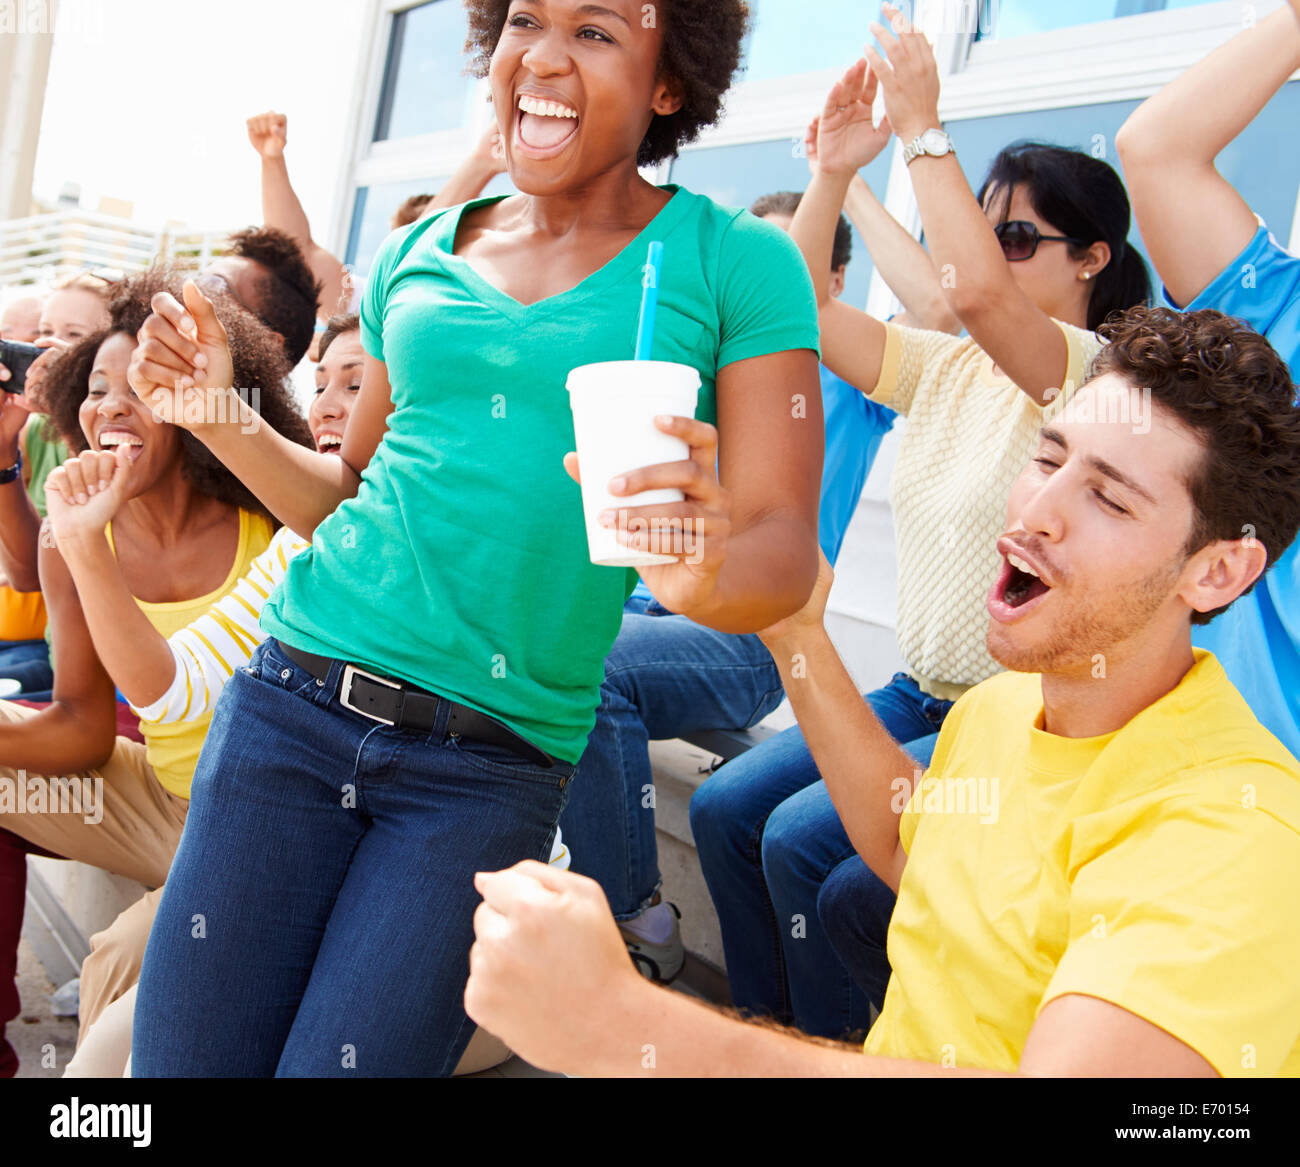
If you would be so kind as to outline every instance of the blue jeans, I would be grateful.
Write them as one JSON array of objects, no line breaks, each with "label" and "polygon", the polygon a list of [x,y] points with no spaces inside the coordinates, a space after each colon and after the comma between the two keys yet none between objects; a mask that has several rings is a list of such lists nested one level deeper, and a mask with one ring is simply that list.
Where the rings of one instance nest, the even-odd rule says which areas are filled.
[{"label": "blue jeans", "polygon": [[461,1006],[478,896],[472,882],[475,871],[500,869],[527,857],[546,862],[574,766],[560,761],[546,770],[504,749],[447,735],[444,703],[429,734],[393,729],[345,709],[333,696],[342,666],[335,662],[324,685],[290,661],[273,638],[258,646],[247,669],[237,670],[220,698],[195,775],[187,821],[146,949],[134,1021],[133,1073],[139,1076],[430,1076],[450,1074],[474,1031]]},{"label": "blue jeans", "polygon": [[649,905],[661,884],[657,858],[653,788],[648,743],[699,730],[748,728],[779,706],[783,696],[779,671],[757,636],[723,634],[668,612],[656,602],[634,597],[626,604],[621,630],[607,658],[596,723],[577,767],[581,780],[575,784],[559,825],[572,854],[572,869],[599,881],[618,920],[634,917]]},{"label": "blue jeans", "polygon": [[[723,766],[698,789],[691,802],[690,819],[703,873],[719,916],[733,1001],[738,1007],[794,1025],[811,1034],[836,1038],[868,1028],[870,1001],[857,982],[878,983],[881,969],[862,970],[856,978],[840,962],[819,920],[817,899],[828,876],[855,854],[797,725]],[[928,764],[940,726],[952,703],[926,696],[907,674],[897,674],[887,686],[863,696],[887,730],[923,766]],[[875,917],[887,921],[892,909],[893,893],[877,879]]]},{"label": "blue jeans", "polygon": [[53,677],[48,646],[44,639],[23,641],[0,641],[0,678],[13,678],[22,684],[21,695],[38,694],[52,689]]}]

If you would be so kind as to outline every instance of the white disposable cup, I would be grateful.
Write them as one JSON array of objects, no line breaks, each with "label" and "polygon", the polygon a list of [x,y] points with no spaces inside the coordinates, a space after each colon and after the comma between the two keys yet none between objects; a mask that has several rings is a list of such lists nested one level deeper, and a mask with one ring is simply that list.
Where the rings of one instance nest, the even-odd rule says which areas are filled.
[{"label": "white disposable cup", "polygon": [[699,371],[688,365],[655,361],[614,361],[579,366],[567,377],[582,484],[583,505],[591,563],[605,566],[636,567],[677,562],[675,556],[631,549],[617,540],[615,528],[602,528],[596,518],[602,511],[684,501],[683,491],[670,488],[644,491],[634,495],[616,496],[608,491],[608,482],[621,474],[647,466],[688,460],[690,447],[684,440],[662,432],[653,423],[657,415],[694,417],[700,385]]}]

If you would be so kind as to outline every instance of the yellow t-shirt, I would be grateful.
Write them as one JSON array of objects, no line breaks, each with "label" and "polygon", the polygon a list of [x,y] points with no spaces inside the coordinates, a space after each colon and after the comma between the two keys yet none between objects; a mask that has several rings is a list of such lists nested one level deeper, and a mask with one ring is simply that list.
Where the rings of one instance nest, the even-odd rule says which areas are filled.
[{"label": "yellow t-shirt", "polygon": [[1094,333],[1057,321],[1067,343],[1068,363],[1062,391],[1045,407],[1038,405],[999,370],[972,338],[888,324],[881,375],[871,399],[907,416],[891,484],[891,497],[897,544],[897,632],[900,651],[923,691],[951,701],[969,687],[1001,671],[987,651],[985,597],[1001,566],[994,544],[1004,528],[1009,490],[1034,453],[1040,428],[1057,414],[1082,381],[1101,343]]},{"label": "yellow t-shirt", "polygon": [[[236,587],[256,557],[266,550],[274,533],[272,523],[263,515],[241,509],[237,550],[230,571],[221,586],[206,595],[183,601],[152,603],[136,600],[138,606],[161,635],[168,638],[207,614],[215,604]],[[160,783],[173,794],[188,800],[193,773],[211,720],[210,712],[194,720],[163,723],[142,721],[140,727],[146,743],[146,757]],[[113,541],[110,523],[107,533],[111,546]]]},{"label": "yellow t-shirt", "polygon": [[955,705],[943,726],[930,770],[899,821],[908,857],[887,941],[893,969],[883,1010],[868,1037],[865,1052],[942,1064],[1014,1071],[1037,1013],[1056,996],[1082,994],[1106,1000],[1157,1025],[1200,1053],[1222,1076],[1300,1075],[1300,765],[1259,723],[1212,654],[1196,649],[1196,662],[1176,688],[1106,738],[1068,739],[1043,732],[1040,677],[1007,672],[974,688]]}]

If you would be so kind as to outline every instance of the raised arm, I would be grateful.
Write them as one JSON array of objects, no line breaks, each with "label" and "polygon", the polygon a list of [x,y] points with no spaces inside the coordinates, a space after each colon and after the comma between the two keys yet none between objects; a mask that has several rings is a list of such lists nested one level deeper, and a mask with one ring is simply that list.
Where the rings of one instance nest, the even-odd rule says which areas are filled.
[{"label": "raised arm", "polygon": [[117,452],[85,451],[52,471],[46,483],[48,518],[58,549],[76,588],[84,620],[100,662],[131,705],[147,704],[166,691],[174,674],[174,660],[167,641],[148,620],[126,585],[119,565],[104,531],[129,493],[130,463],[124,448]]},{"label": "raised arm", "polygon": [[166,639],[148,620],[130,592],[103,530],[130,493],[131,462],[120,453],[86,451],[53,471],[46,483],[50,523],[61,554],[70,569],[97,654],[118,688],[145,721],[159,723],[192,720],[210,712],[233,669],[247,662],[262,636],[256,624],[263,603],[283,577],[288,560],[301,545],[291,531],[283,527],[237,585],[200,618]]},{"label": "raised arm", "polygon": [[[1215,167],[1216,156],[1254,119],[1300,63],[1300,16],[1285,8],[1231,39],[1141,105],[1120,128],[1116,143],[1139,228],[1156,269],[1174,300],[1183,306],[1193,301],[1245,247],[1259,226],[1248,204]],[[1295,148],[1292,141],[1278,148]]]},{"label": "raised arm", "polygon": [[907,857],[900,840],[899,819],[910,796],[918,765],[891,737],[865,703],[824,628],[825,608],[833,579],[832,567],[822,554],[817,584],[807,604],[797,614],[759,633],[776,664],[806,742],[847,833],[860,857],[884,882],[897,892]]},{"label": "raised arm", "polygon": [[[903,306],[903,314],[894,321],[908,326],[959,334],[963,326],[947,302],[938,272],[928,252],[886,209],[860,174],[855,172],[851,178],[842,209],[864,241],[876,269]],[[820,115],[810,123],[805,138],[805,148],[811,172],[816,175]]]},{"label": "raised arm", "polygon": [[184,307],[166,292],[153,298],[154,311],[140,331],[141,342],[133,354],[127,377],[134,391],[164,420],[191,430],[245,484],[282,523],[307,538],[340,503],[358,492],[360,476],[382,439],[392,405],[386,365],[367,356],[361,386],[339,456],[313,452],[280,435],[242,401],[231,385],[233,374],[226,333],[209,301],[191,281],[184,286]]},{"label": "raised arm", "polygon": [[264,225],[277,228],[289,234],[297,243],[315,278],[323,284],[318,311],[327,316],[346,310],[346,305],[340,306],[343,292],[343,266],[336,257],[313,240],[308,219],[289,178],[284,153],[287,142],[287,118],[280,113],[269,112],[247,119],[248,139],[261,158],[261,189]]},{"label": "raised arm", "polygon": [[909,326],[959,335],[963,329],[963,323],[948,304],[939,274],[929,253],[886,209],[859,174],[855,176],[850,185],[845,204],[845,212],[866,242],[874,263],[882,278],[903,305],[903,313],[895,321]]},{"label": "raised arm", "polygon": [[97,656],[81,610],[73,580],[51,540],[43,540],[39,552],[41,586],[52,630],[53,702],[34,716],[0,727],[0,756],[8,765],[47,775],[67,774],[103,765],[112,754],[116,737],[115,700],[112,683]]},{"label": "raised arm", "polygon": [[[996,237],[952,152],[941,157],[920,156],[910,166],[911,177],[933,262],[956,273],[952,288],[945,287],[949,303],[973,339],[1025,393],[1042,405],[1060,391],[1068,371],[1069,355],[1066,339],[1056,324],[1020,287],[1013,278]],[[937,66],[929,42],[894,12],[896,36],[876,23],[870,26],[887,53],[888,61],[869,46],[861,66],[879,78],[891,124],[902,140],[910,142],[927,130],[942,128],[938,114],[939,78]]]},{"label": "raised arm", "polygon": [[829,283],[836,226],[854,176],[883,149],[891,134],[887,120],[875,126],[871,113],[875,85],[867,86],[864,72],[855,66],[831,89],[818,122],[817,139],[810,151],[811,180],[792,219],[790,234],[801,251],[813,281],[818,303],[823,364],[867,395],[875,391],[882,369],[886,335],[884,325],[873,317],[830,296]]}]

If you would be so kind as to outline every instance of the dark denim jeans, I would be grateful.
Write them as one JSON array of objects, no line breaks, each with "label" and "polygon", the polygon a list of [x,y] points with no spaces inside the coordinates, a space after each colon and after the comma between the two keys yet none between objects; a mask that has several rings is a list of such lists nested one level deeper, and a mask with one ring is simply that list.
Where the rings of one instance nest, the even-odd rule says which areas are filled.
[{"label": "dark denim jeans", "polygon": [[288,660],[276,640],[267,640],[229,682],[218,703],[194,779],[188,818],[148,943],[135,1013],[132,1072],[137,1076],[435,1076],[452,1072],[473,1030],[461,1006],[478,895],[472,884],[475,871],[501,869],[525,858],[546,861],[574,767],[564,762],[543,769],[499,747],[446,736],[446,705],[428,735],[393,729],[344,708],[332,697],[341,668],[336,662],[325,685]]},{"label": "dark denim jeans", "polygon": [[621,630],[607,658],[596,723],[578,766],[579,779],[559,823],[572,854],[572,869],[599,881],[617,919],[632,918],[649,905],[661,882],[657,856],[653,786],[648,741],[674,738],[696,730],[748,728],[768,715],[783,699],[780,675],[770,655],[757,636],[724,634],[670,613],[659,604],[633,596],[626,605]]},{"label": "dark denim jeans", "polygon": [[18,680],[22,686],[21,695],[41,694],[52,689],[53,677],[48,644],[43,639],[23,641],[0,641],[0,676]]},{"label": "dark denim jeans", "polygon": [[[855,854],[797,725],[723,766],[698,789],[691,803],[690,818],[701,866],[720,919],[727,969],[734,1005],[756,1014],[769,1015],[812,1034],[836,1038],[868,1028],[870,999],[859,985],[877,985],[888,978],[888,966],[848,971],[829,941],[818,914],[819,896],[828,877]],[[907,674],[897,674],[889,685],[863,696],[887,730],[923,766],[928,765],[940,727],[952,703],[927,696]],[[864,917],[888,923],[894,894],[875,877],[861,886],[875,901],[863,909]]]}]

